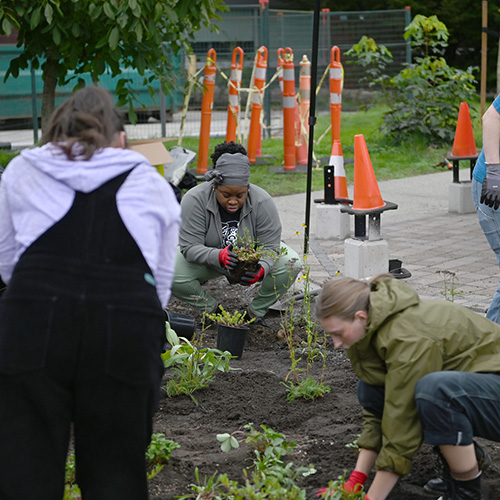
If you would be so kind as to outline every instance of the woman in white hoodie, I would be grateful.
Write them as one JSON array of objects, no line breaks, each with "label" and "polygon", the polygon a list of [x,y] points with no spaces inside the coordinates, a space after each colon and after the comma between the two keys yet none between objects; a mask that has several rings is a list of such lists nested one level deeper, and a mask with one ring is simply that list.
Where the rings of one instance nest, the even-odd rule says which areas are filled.
[{"label": "woman in white hoodie", "polygon": [[169,184],[141,154],[125,149],[126,139],[122,123],[107,92],[95,86],[79,90],[53,113],[43,146],[21,152],[6,168],[0,186],[0,276],[8,284],[0,303],[0,499],[21,499],[63,498],[65,462],[73,425],[78,483],[85,499],[139,500],[148,498],[144,456],[151,437],[152,418],[158,402],[163,366],[160,355],[164,340],[164,311],[170,296],[181,211]]}]

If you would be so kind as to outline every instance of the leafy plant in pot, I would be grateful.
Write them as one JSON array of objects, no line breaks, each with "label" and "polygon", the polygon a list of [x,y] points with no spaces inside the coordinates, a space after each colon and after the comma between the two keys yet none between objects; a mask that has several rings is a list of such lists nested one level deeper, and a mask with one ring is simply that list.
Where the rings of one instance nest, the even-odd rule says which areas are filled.
[{"label": "leafy plant in pot", "polygon": [[239,283],[241,279],[247,271],[254,272],[258,269],[259,262],[262,258],[273,257],[277,258],[278,256],[277,252],[268,248],[263,245],[259,245],[257,240],[250,235],[248,229],[245,229],[243,235],[238,235],[235,243],[232,248],[232,250],[238,258],[238,264],[231,270],[230,270],[227,278],[230,283]]},{"label": "leafy plant in pot", "polygon": [[217,348],[223,352],[227,351],[238,359],[241,358],[249,329],[248,325],[256,319],[250,318],[246,311],[242,313],[238,311],[231,313],[227,311],[220,305],[215,313],[204,313],[207,318],[218,324]]}]

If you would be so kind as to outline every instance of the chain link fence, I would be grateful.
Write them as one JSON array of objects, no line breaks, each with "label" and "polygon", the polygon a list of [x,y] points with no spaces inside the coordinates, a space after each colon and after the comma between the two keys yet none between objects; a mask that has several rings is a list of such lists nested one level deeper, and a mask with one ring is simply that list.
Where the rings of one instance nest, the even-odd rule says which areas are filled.
[{"label": "chain link fence", "polygon": [[[186,76],[179,77],[179,86],[167,96],[162,96],[159,89],[156,95],[151,96],[137,84],[137,91],[142,94],[142,102],[146,104],[145,109],[137,108],[140,125],[128,128],[131,139],[159,137],[198,136],[200,130],[203,72],[209,48],[216,51],[216,63],[218,70],[215,84],[211,135],[225,136],[226,111],[228,103],[228,83],[233,49],[239,46],[244,50],[244,62],[242,74],[242,88],[250,87],[254,58],[259,47],[263,45],[268,49],[267,85],[264,101],[264,114],[268,127],[276,132],[281,131],[281,92],[276,74],[278,49],[290,47],[293,51],[298,92],[300,62],[304,54],[311,61],[312,52],[313,12],[265,9],[253,6],[232,6],[230,11],[221,13],[222,20],[217,22],[220,31],[216,34],[205,28],[196,33],[192,46],[196,60],[195,76],[198,84],[192,87],[188,108],[183,116],[184,101],[188,85]],[[401,68],[402,63],[411,61],[410,45],[403,37],[405,27],[411,20],[411,10],[407,8],[398,10],[347,12],[321,11],[320,18],[317,83],[322,85],[317,95],[316,114],[329,113],[329,80],[326,72],[330,63],[330,53],[333,46],[339,46],[344,73],[344,85],[342,95],[342,110],[355,110],[369,98],[366,84],[362,82],[365,72],[361,66],[350,64],[345,52],[365,35],[388,47],[395,61],[386,69],[389,74],[396,74]],[[25,122],[31,127],[33,110],[40,106],[42,85],[40,72],[33,75],[26,71],[22,79],[10,79],[5,83],[0,83],[0,130],[7,130],[14,122],[11,118],[22,111]],[[243,91],[240,96],[241,108],[244,115],[249,93]],[[73,86],[58,89],[59,100],[65,98]],[[189,59],[185,57],[178,62],[179,69],[188,68]],[[6,71],[7,60],[0,57],[0,75]],[[100,84],[113,89],[113,82],[105,76]],[[37,100],[33,102],[33,83],[36,90]]]}]

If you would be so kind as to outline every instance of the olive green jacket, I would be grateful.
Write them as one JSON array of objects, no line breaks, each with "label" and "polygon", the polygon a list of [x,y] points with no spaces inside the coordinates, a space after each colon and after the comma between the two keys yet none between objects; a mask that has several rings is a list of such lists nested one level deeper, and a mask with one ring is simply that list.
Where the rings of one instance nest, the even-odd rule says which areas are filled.
[{"label": "olive green jacket", "polygon": [[363,430],[358,442],[361,447],[379,452],[376,463],[377,469],[389,470],[403,476],[410,472],[412,458],[422,444],[423,432],[418,418],[414,392],[416,382],[428,373],[439,371],[500,372],[500,326],[467,308],[454,303],[440,300],[422,300],[409,285],[392,278],[383,278],[375,280],[375,290],[371,292],[366,334],[348,349],[347,353],[358,377],[366,383],[377,386],[385,386],[384,416],[380,419],[363,410]]},{"label": "olive green jacket", "polygon": [[[179,237],[180,250],[188,262],[211,267],[224,274],[219,262],[219,251],[223,248],[221,220],[218,203],[213,188],[213,181],[204,182],[189,190],[183,197],[181,202],[182,214],[182,220]],[[241,210],[240,221],[238,228],[238,233],[243,236],[246,228],[250,236],[257,240],[258,244],[270,250],[279,251],[281,240],[281,224],[277,208],[271,196],[263,189],[250,183],[247,198]],[[266,275],[274,264],[276,259],[269,257],[260,261]]]}]

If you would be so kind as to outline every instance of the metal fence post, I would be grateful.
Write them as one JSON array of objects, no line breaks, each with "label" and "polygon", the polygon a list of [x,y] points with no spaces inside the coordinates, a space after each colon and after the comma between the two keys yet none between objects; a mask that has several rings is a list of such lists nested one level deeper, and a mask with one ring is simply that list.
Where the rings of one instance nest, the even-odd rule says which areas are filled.
[{"label": "metal fence post", "polygon": [[[269,49],[269,0],[259,0],[261,7],[261,16],[260,20],[261,34],[261,39],[262,43],[260,45],[264,46]],[[264,125],[264,137],[268,139],[271,135],[270,127],[271,123],[271,96],[270,91],[264,92],[264,115],[263,119]]]}]

